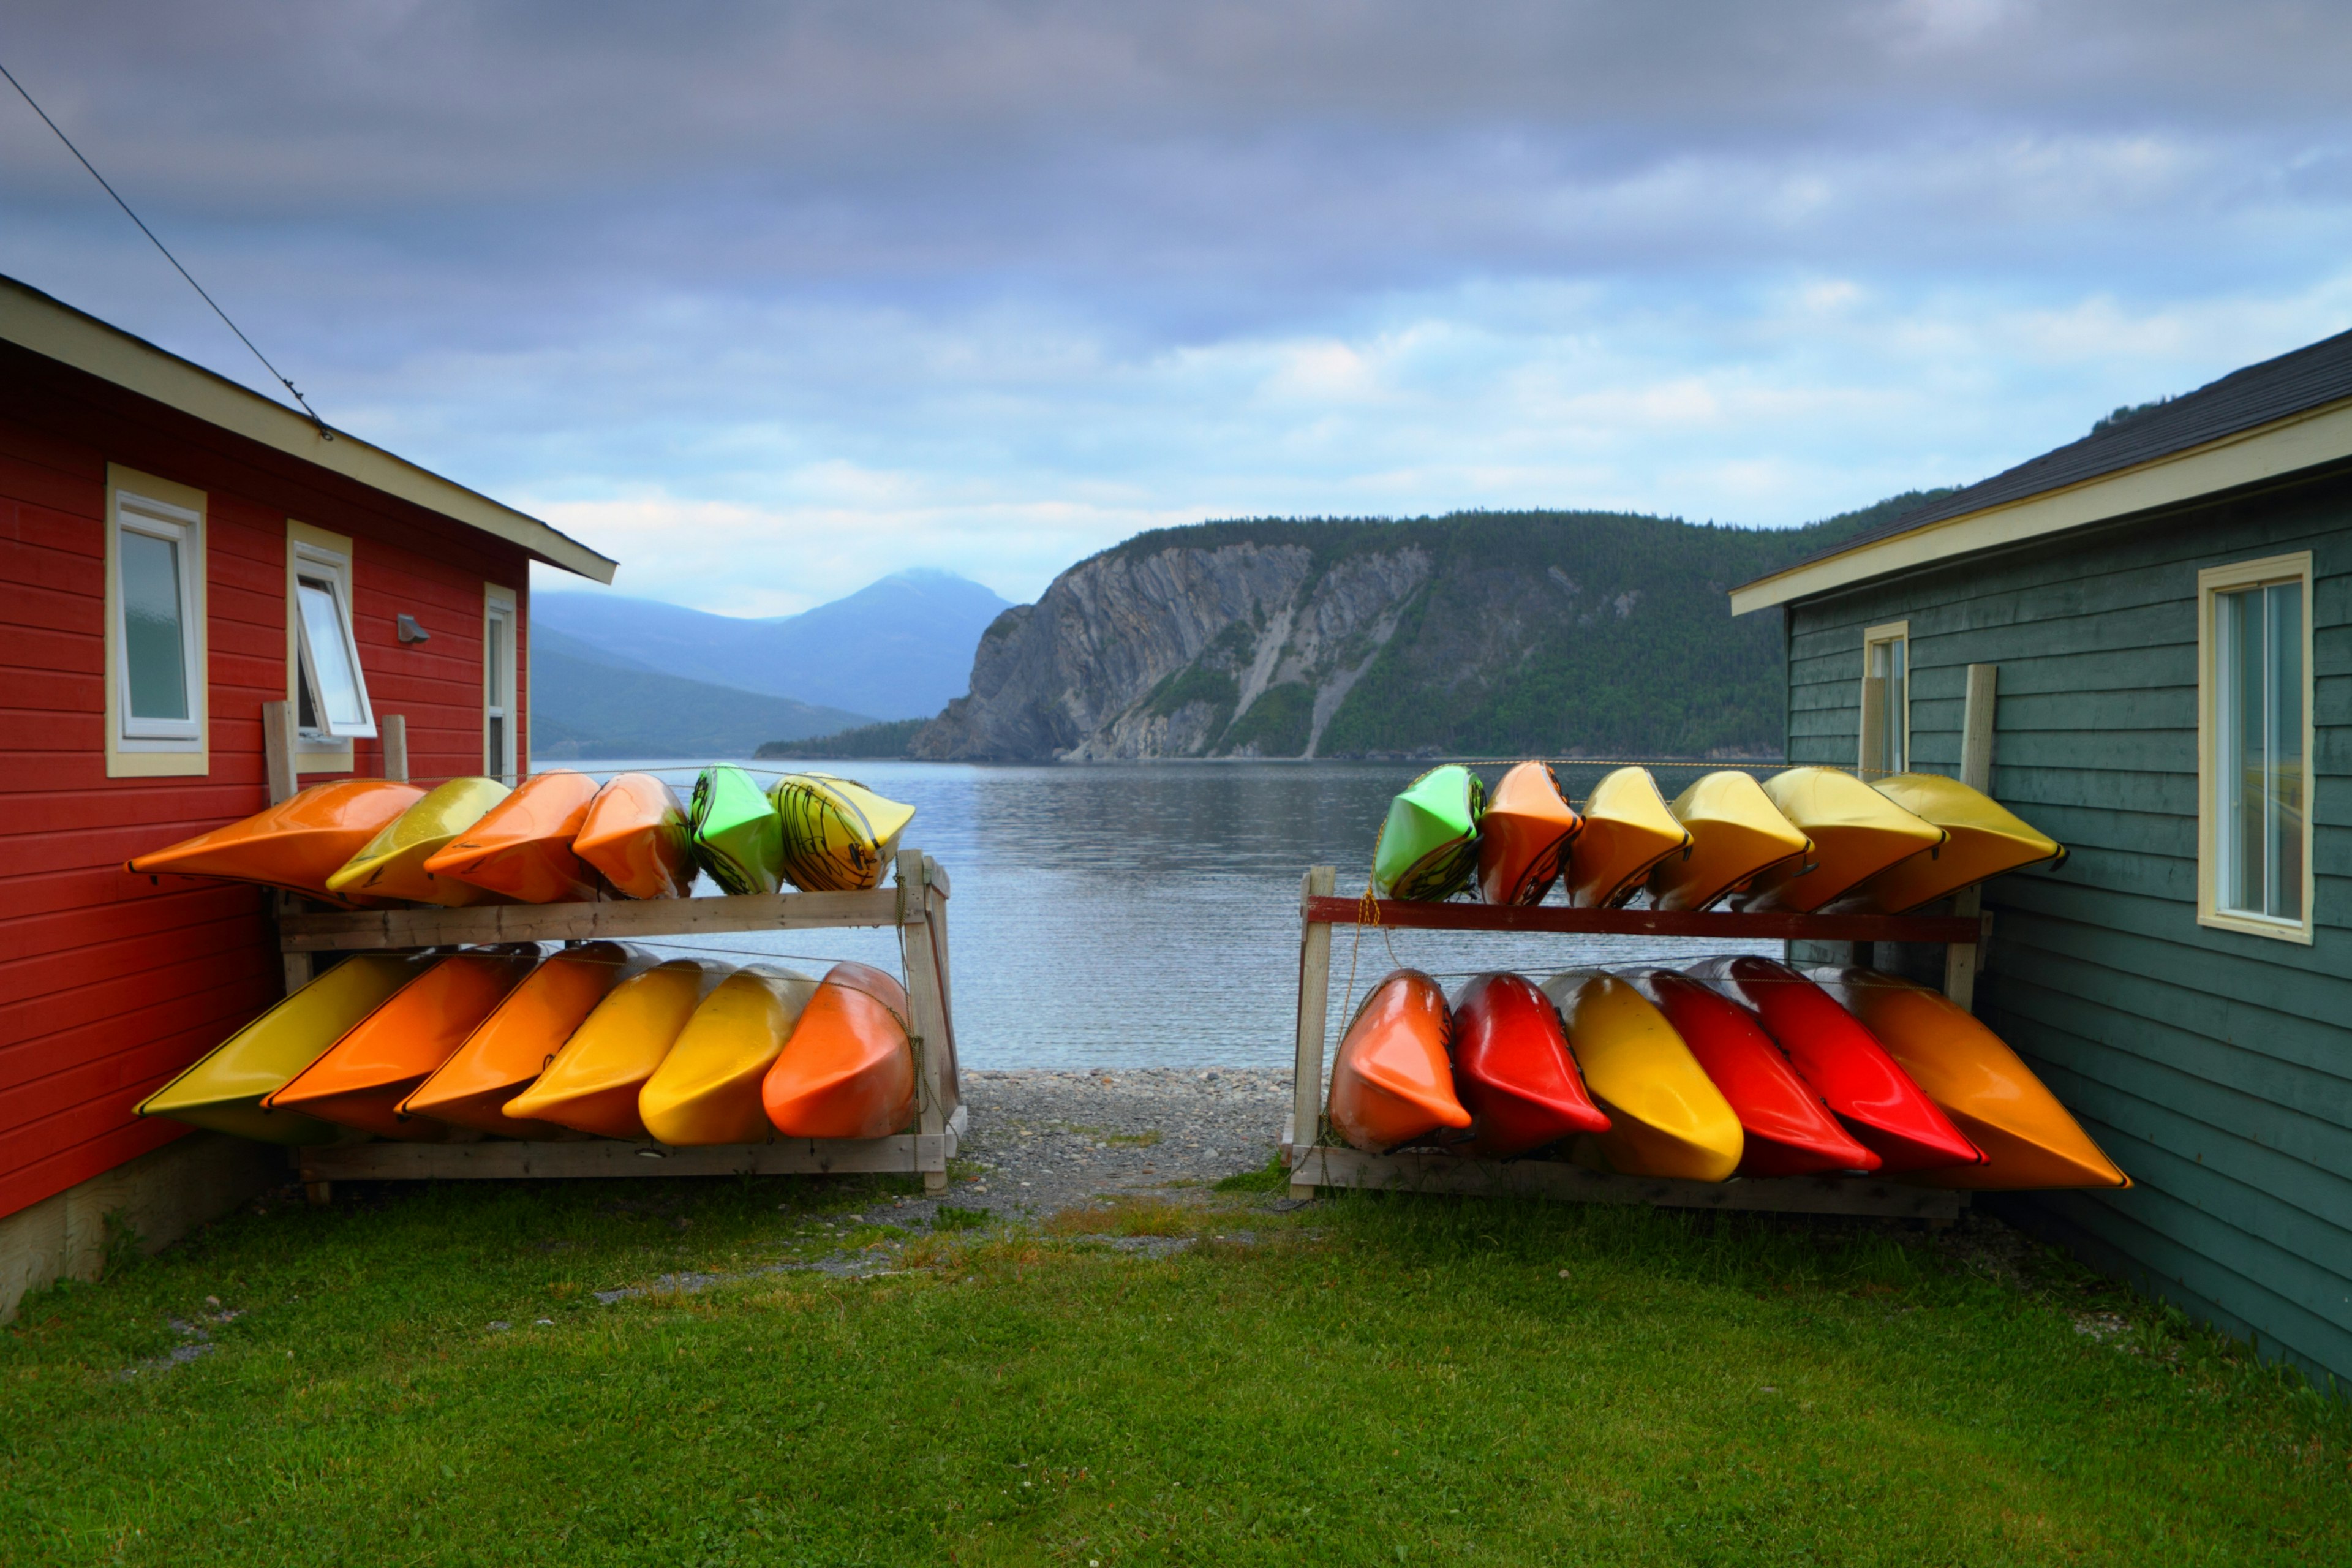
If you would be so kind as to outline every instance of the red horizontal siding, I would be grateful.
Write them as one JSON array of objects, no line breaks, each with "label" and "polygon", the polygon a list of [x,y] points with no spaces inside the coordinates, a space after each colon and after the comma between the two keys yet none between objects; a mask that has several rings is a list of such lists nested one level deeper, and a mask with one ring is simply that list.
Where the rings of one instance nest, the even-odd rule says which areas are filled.
[{"label": "red horizontal siding", "polygon": [[[259,711],[286,694],[285,533],[289,517],[353,538],[354,635],[376,712],[408,719],[412,774],[421,782],[481,771],[483,584],[526,588],[528,562],[521,550],[0,344],[0,1215],[17,1210],[170,1141],[181,1129],[132,1117],[135,1103],[276,998],[278,969],[261,893],[253,889],[129,875],[124,859],[244,816],[267,804]],[[209,773],[200,778],[109,779],[104,773],[103,485],[110,460],[205,490]],[[412,614],[432,635],[424,645],[398,643],[396,616]],[[362,740],[354,751],[361,773],[381,772],[381,746]]]}]

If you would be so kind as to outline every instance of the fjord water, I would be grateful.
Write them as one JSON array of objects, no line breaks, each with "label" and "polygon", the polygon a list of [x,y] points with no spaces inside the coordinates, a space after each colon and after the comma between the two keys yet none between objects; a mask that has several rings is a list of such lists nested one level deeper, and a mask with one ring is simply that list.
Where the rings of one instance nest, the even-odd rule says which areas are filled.
[{"label": "fjord water", "polygon": [[[1312,864],[1336,865],[1342,894],[1360,892],[1389,800],[1427,763],[1178,763],[1023,767],[845,762],[806,766],[851,777],[919,809],[905,842],[930,853],[949,873],[953,1018],[961,1064],[976,1068],[1233,1066],[1281,1068],[1292,1062],[1302,872]],[[1391,968],[1411,964],[1440,976],[1449,992],[1477,970],[1513,969],[1538,977],[1575,965],[1690,961],[1717,951],[1777,951],[1777,943],[1727,947],[1647,939],[1365,931],[1335,929],[1329,1040],[1335,1045],[1354,1001]],[[899,969],[896,933],[887,930],[758,932],[653,945],[790,964],[814,973],[842,958]],[[656,773],[688,795],[698,763],[580,763],[599,779],[630,768]],[[1580,797],[1599,768],[1562,769],[1563,783]],[[788,768],[739,763],[765,784]],[[1669,795],[1682,770],[1659,769]]]}]

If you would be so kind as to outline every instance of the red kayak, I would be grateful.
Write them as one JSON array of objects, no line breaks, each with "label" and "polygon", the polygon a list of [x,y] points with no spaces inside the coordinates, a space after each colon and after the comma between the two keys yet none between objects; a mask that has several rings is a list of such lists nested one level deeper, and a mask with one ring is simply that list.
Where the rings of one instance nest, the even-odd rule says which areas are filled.
[{"label": "red kayak", "polygon": [[1574,1063],[1557,1009],[1533,983],[1515,973],[1487,973],[1472,978],[1457,995],[1454,1008],[1453,1079],[1456,1096],[1473,1117],[1473,1139],[1461,1152],[1479,1158],[1504,1159],[1532,1151],[1574,1134],[1607,1131],[1612,1124],[1589,1094]]},{"label": "red kayak", "polygon": [[1812,981],[1778,961],[1750,955],[1708,960],[1687,972],[1759,1015],[1765,1029],[1857,1141],[1879,1154],[1883,1172],[1893,1173],[1981,1163],[1985,1157],[1899,1067],[1873,1035]]},{"label": "red kayak", "polygon": [[1353,1147],[1376,1153],[1423,1140],[1440,1131],[1465,1129],[1472,1119],[1455,1097],[1446,1053],[1452,1023],[1444,994],[1434,980],[1416,970],[1397,970],[1375,987],[1352,1020],[1335,1058],[1327,1113],[1333,1128]]},{"label": "red kayak", "polygon": [[1880,1156],[1845,1132],[1818,1093],[1801,1078],[1754,1013],[1695,980],[1671,971],[1658,969],[1632,982],[1665,1016],[1735,1111],[1746,1138],[1737,1174],[1750,1177],[1784,1177],[1841,1171],[1871,1172],[1881,1168]]}]

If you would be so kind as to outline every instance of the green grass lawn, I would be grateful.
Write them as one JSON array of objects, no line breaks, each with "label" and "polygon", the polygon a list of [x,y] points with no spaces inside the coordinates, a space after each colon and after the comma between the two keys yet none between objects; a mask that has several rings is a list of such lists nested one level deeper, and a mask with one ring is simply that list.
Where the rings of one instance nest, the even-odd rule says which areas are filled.
[{"label": "green grass lawn", "polygon": [[[2020,1280],[1993,1279],[1963,1247],[1896,1229],[1488,1202],[1356,1198],[1276,1215],[1230,1191],[1197,1212],[1147,1205],[1027,1230],[970,1223],[908,1242],[881,1279],[751,1270],[885,1240],[892,1185],[763,1181],[353,1188],[330,1211],[279,1201],[97,1284],[42,1292],[0,1341],[0,1561],[13,1563],[2352,1563],[2352,1418],[2345,1407],[2037,1252]],[[600,1303],[594,1292],[691,1268],[738,1279]],[[1170,1258],[1115,1251],[1087,1230],[1204,1238]],[[211,1335],[206,1354],[125,1375],[194,1342],[173,1318]]]}]

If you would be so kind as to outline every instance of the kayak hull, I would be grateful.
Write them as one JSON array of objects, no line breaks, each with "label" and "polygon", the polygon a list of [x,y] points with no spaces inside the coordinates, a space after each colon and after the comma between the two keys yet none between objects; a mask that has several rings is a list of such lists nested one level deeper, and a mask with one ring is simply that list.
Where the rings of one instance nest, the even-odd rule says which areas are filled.
[{"label": "kayak hull", "polygon": [[1488,973],[1466,983],[1454,1005],[1453,1081],[1457,1100],[1472,1117],[1473,1138],[1459,1152],[1478,1158],[1508,1159],[1577,1135],[1608,1131],[1611,1121],[1595,1103],[1579,1075],[1557,1009],[1535,984],[1516,973]]},{"label": "kayak hull", "polygon": [[1978,1190],[2026,1190],[2129,1187],[2129,1178],[2086,1132],[2011,1048],[1977,1019],[1938,992],[1864,968],[1815,972],[1814,977],[1833,999],[1861,1020],[1910,1077],[1987,1156],[1984,1164],[1919,1173],[1915,1179],[1923,1184]]},{"label": "kayak hull", "polygon": [[701,1003],[639,1095],[639,1115],[651,1136],[661,1142],[679,1146],[765,1142],[775,1136],[761,1097],[763,1081],[819,984],[805,975],[767,965],[751,965],[727,977]]},{"label": "kayak hull", "polygon": [[770,791],[781,831],[781,869],[783,879],[805,891],[867,890],[879,886],[903,832],[915,815],[915,807],[888,799],[852,781],[815,773],[787,775]]},{"label": "kayak hull", "polygon": [[133,874],[196,876],[252,882],[320,899],[355,903],[330,892],[327,881],[367,844],[425,795],[424,790],[394,781],[353,779],[310,786],[252,816],[131,860],[127,868]]},{"label": "kayak hull", "polygon": [[1813,982],[1783,963],[1756,956],[1711,959],[1687,972],[1755,1014],[1802,1078],[1819,1094],[1853,1138],[1880,1156],[1882,1172],[1891,1174],[1981,1163],[1982,1154],[1905,1072],[1873,1034]]},{"label": "kayak hull", "polygon": [[1399,970],[1375,986],[1351,1023],[1336,1055],[1329,1089],[1328,1114],[1333,1129],[1354,1148],[1381,1152],[1470,1125],[1471,1116],[1455,1097],[1447,1050],[1452,1023],[1444,994],[1434,980],[1418,971]]},{"label": "kayak hull", "polygon": [[474,824],[424,861],[422,869],[436,879],[450,879],[524,903],[592,900],[598,895],[593,873],[571,847],[598,789],[593,781],[576,772],[555,771],[529,777]]},{"label": "kayak hull", "polygon": [[721,764],[704,769],[696,783],[690,814],[692,846],[696,861],[727,894],[737,896],[779,891],[782,847],[781,821],[772,802],[741,769]]},{"label": "kayak hull", "polygon": [[1663,1014],[1632,985],[1615,975],[1584,970],[1555,975],[1541,988],[1563,1014],[1572,1054],[1593,1097],[1612,1126],[1586,1144],[1622,1174],[1719,1183],[1734,1175],[1745,1151],[1739,1120]]},{"label": "kayak hull", "polygon": [[1649,885],[1654,905],[1664,910],[1704,910],[1768,868],[1811,855],[1811,842],[1783,816],[1757,782],[1747,773],[1727,770],[1709,773],[1692,784],[1671,804],[1670,810],[1692,837],[1687,855],[1663,860],[1652,873]]},{"label": "kayak hull", "polygon": [[1602,776],[1585,802],[1582,827],[1570,849],[1570,904],[1580,908],[1612,908],[1624,903],[1637,893],[1661,860],[1689,846],[1690,835],[1667,806],[1647,768],[1625,766]]},{"label": "kayak hull", "polygon": [[1476,880],[1482,900],[1495,905],[1534,905],[1542,902],[1567,864],[1570,843],[1582,826],[1582,819],[1565,798],[1553,768],[1539,763],[1527,762],[1513,765],[1497,784],[1478,819]]},{"label": "kayak hull", "polygon": [[1791,858],[1758,874],[1738,906],[1748,910],[1816,911],[1895,863],[1940,845],[1946,834],[1850,773],[1823,767],[1790,768],[1764,782],[1763,792],[1789,822],[1813,845],[1810,863]]},{"label": "kayak hull", "polygon": [[404,900],[446,907],[461,907],[504,900],[490,890],[428,872],[425,863],[510,794],[504,784],[484,776],[451,779],[429,792],[383,828],[327,881],[330,891],[344,896]]},{"label": "kayak hull", "polygon": [[1465,768],[1449,763],[1424,773],[1393,798],[1374,850],[1373,885],[1376,896],[1411,901],[1443,901],[1465,889],[1475,869],[1484,784]]},{"label": "kayak hull", "polygon": [[638,1110],[641,1093],[702,1001],[729,972],[724,966],[697,958],[672,959],[619,982],[594,1007],[535,1080],[502,1106],[501,1115],[519,1121],[534,1121],[607,1138],[641,1141],[652,1137]]},{"label": "kayak hull", "polygon": [[461,1046],[530,969],[535,954],[474,952],[442,957],[341,1037],[322,1057],[262,1101],[266,1110],[288,1110],[390,1139],[434,1142],[446,1135],[445,1123],[401,1118],[399,1103]]},{"label": "kayak hull", "polygon": [[761,1102],[771,1125],[784,1137],[817,1139],[868,1139],[887,1136],[909,1125],[917,1105],[915,1062],[906,1023],[908,1003],[902,986],[889,974],[866,964],[844,963],[833,966],[800,1016],[783,1048],[761,1083]]},{"label": "kayak hull", "polygon": [[691,889],[694,873],[688,811],[667,782],[646,773],[616,774],[597,793],[572,845],[572,851],[625,896],[635,899],[686,897]]},{"label": "kayak hull", "polygon": [[141,1103],[137,1114],[162,1117],[265,1142],[293,1145],[335,1142],[342,1130],[328,1122],[290,1110],[267,1111],[261,1102],[324,1055],[341,1037],[421,972],[429,961],[408,955],[362,953],[337,963],[246,1026]]},{"label": "kayak hull", "polygon": [[1633,982],[1662,1012],[1738,1117],[1743,1132],[1743,1152],[1736,1173],[1745,1177],[1788,1177],[1842,1171],[1867,1173],[1879,1169],[1880,1157],[1844,1131],[1818,1093],[1806,1084],[1754,1015],[1706,985],[1673,972],[1659,969]]},{"label": "kayak hull", "polygon": [[2064,847],[1976,789],[1939,775],[1903,773],[1874,781],[1874,789],[1948,835],[1937,849],[1914,853],[1864,881],[1848,896],[1856,907],[1888,913],[1906,913],[1990,878],[2031,865],[2063,862]]},{"label": "kayak hull", "polygon": [[566,1137],[570,1130],[555,1123],[506,1116],[504,1108],[539,1076],[609,991],[635,966],[647,962],[616,942],[598,942],[562,950],[544,960],[506,995],[457,1050],[398,1106],[399,1116],[423,1117],[504,1137]]}]

